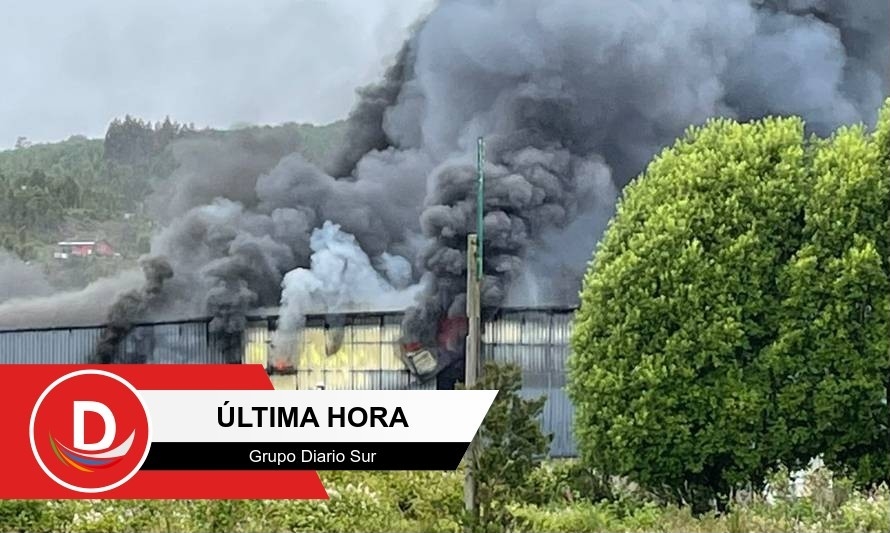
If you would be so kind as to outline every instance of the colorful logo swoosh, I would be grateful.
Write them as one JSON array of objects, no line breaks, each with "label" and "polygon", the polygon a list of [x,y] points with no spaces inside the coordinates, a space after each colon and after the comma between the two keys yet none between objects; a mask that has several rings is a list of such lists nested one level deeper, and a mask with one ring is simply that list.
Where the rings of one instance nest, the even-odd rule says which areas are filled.
[{"label": "colorful logo swoosh", "polygon": [[51,447],[55,454],[63,464],[77,469],[84,472],[94,472],[94,469],[101,469],[109,467],[120,461],[127,453],[130,449],[135,439],[135,429],[126,440],[117,447],[111,450],[99,453],[90,453],[78,452],[63,445],[49,433]]}]

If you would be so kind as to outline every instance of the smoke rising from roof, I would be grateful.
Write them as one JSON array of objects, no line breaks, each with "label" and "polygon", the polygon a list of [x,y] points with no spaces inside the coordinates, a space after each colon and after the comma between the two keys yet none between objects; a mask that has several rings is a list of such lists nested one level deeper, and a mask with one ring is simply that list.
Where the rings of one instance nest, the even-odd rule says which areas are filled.
[{"label": "smoke rising from roof", "polygon": [[298,268],[286,273],[282,283],[281,304],[282,308],[275,337],[272,357],[278,362],[286,364],[298,353],[293,343],[297,342],[307,314],[321,314],[345,309],[371,311],[402,310],[411,305],[421,286],[411,284],[411,265],[405,258],[385,252],[373,260],[363,251],[353,236],[342,231],[338,225],[326,221],[322,227],[313,231],[310,240],[312,254],[310,268]]},{"label": "smoke rising from roof", "polygon": [[[873,2],[848,2],[728,0],[721,2],[652,0],[633,2],[574,0],[443,0],[417,27],[380,84],[361,90],[361,100],[350,116],[347,140],[323,169],[254,132],[232,140],[186,142],[176,147],[180,168],[171,180],[174,195],[160,195],[168,225],[154,240],[151,255],[167,257],[174,274],[164,285],[163,305],[152,305],[156,316],[178,312],[210,314],[218,331],[239,333],[249,308],[282,304],[284,315],[330,301],[313,302],[312,277],[301,275],[326,248],[312,248],[312,231],[336,227],[353,238],[366,258],[403,257],[411,264],[410,284],[420,295],[405,319],[406,341],[433,342],[438,319],[463,313],[467,234],[475,225],[475,142],[484,135],[487,148],[484,305],[575,303],[583,270],[614,208],[619,191],[661,150],[691,125],[719,115],[744,120],[769,115],[801,114],[813,132],[824,134],[841,124],[873,121],[887,88],[889,7]],[[382,277],[393,270],[381,259],[369,263]]]},{"label": "smoke rising from roof", "polygon": [[146,283],[139,289],[129,291],[118,297],[112,306],[108,314],[106,328],[99,340],[96,352],[96,362],[102,364],[117,362],[117,347],[131,327],[133,318],[142,316],[158,298],[162,296],[164,283],[173,276],[173,272],[168,262],[163,257],[145,258],[141,263]]}]

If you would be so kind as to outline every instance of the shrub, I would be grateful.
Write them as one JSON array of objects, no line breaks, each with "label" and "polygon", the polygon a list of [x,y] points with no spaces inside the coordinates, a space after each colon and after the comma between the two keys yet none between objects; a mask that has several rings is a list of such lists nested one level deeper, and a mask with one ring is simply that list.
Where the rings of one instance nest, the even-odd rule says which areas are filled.
[{"label": "shrub", "polygon": [[820,453],[829,465],[871,485],[890,478],[890,430],[887,426],[887,391],[890,386],[890,239],[890,104],[873,136],[860,127],[842,129],[831,139],[809,142],[801,120],[772,118],[743,124],[717,119],[689,133],[652,162],[645,174],[625,189],[624,196],[585,277],[572,340],[569,393],[576,406],[576,434],[584,461],[599,472],[629,478],[675,502],[689,502],[701,513],[715,496],[722,509],[734,487],[757,486],[777,462],[799,467]]},{"label": "shrub", "polygon": [[[89,500],[38,501],[0,501],[0,532],[65,533],[142,531],[148,533],[204,533],[212,531],[250,532],[355,531],[433,532],[460,533],[462,477],[460,472],[322,472],[322,477],[332,496],[329,501],[238,500],[234,501],[125,501]],[[869,491],[854,490],[850,481],[822,470],[809,477],[803,494],[799,496],[790,491],[788,470],[780,470],[769,479],[776,495],[768,500],[758,495],[732,501],[725,515],[695,515],[689,507],[668,505],[631,498],[597,502],[583,501],[534,504],[523,501],[503,502],[510,523],[500,531],[547,532],[644,532],[655,531],[722,532],[885,532],[890,520],[890,490],[885,486]],[[406,491],[418,499],[415,509],[406,512],[403,506]],[[445,502],[445,507],[437,508],[437,502]],[[566,467],[562,463],[550,472]]]},{"label": "shrub", "polygon": [[465,523],[477,531],[502,531],[510,526],[511,516],[507,507],[510,502],[527,500],[533,492],[528,480],[535,468],[539,466],[545,457],[550,445],[550,436],[543,435],[538,419],[542,412],[546,398],[525,399],[520,394],[522,380],[521,369],[515,365],[504,365],[488,362],[474,388],[482,390],[498,390],[497,395],[482,424],[477,435],[478,446],[475,451],[471,448],[465,458],[467,468],[471,468],[476,480],[476,497],[475,514],[465,517]]}]

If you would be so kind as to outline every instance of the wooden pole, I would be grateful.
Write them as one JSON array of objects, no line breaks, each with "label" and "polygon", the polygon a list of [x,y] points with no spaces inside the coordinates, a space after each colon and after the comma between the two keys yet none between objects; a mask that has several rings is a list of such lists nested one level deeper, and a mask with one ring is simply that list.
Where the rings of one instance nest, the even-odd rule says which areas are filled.
[{"label": "wooden pole", "polygon": [[[480,348],[481,344],[480,333],[480,288],[481,280],[477,273],[477,235],[469,234],[467,244],[467,302],[468,332],[466,343],[465,386],[469,389],[476,385],[480,369]],[[478,433],[471,442],[467,452],[467,466],[464,489],[464,495],[465,507],[469,515],[475,519],[478,515],[475,470]],[[469,527],[465,530],[470,531]]]},{"label": "wooden pole", "polygon": [[[467,235],[467,294],[466,309],[468,321],[468,332],[466,341],[465,376],[465,386],[469,389],[474,387],[482,371],[480,349],[481,351],[481,285],[483,277],[484,207],[484,139],[480,136],[477,141],[477,222],[476,233]],[[464,490],[465,508],[472,520],[466,525],[465,530],[469,533],[472,524],[478,524],[479,512],[478,506],[476,473],[481,427],[470,443],[466,454],[467,466]]]}]

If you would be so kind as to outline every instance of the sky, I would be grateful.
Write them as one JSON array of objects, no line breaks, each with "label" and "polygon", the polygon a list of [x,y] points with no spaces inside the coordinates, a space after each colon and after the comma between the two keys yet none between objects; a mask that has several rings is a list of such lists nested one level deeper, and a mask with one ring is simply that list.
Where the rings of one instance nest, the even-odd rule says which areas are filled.
[{"label": "sky", "polygon": [[406,37],[410,25],[431,8],[431,0],[135,0],[121,3],[113,0],[33,0],[4,4],[0,28],[0,149],[11,148],[21,135],[34,143],[59,141],[76,134],[102,138],[110,121],[128,114],[152,121],[171,119],[204,127],[227,128],[237,124],[276,124],[284,122],[328,123],[345,117],[355,100],[355,88],[377,80]]}]

